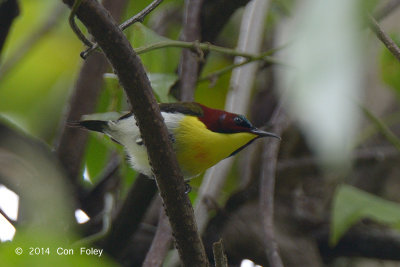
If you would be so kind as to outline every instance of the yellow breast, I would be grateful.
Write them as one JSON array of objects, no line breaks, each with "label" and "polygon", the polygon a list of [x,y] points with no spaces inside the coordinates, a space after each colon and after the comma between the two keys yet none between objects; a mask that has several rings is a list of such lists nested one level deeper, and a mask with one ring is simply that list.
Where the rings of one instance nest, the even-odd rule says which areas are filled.
[{"label": "yellow breast", "polygon": [[184,176],[189,178],[197,175],[214,165],[223,159],[229,156],[235,151],[243,146],[244,146],[257,137],[255,134],[245,132],[241,133],[218,133],[210,131],[197,117],[191,116],[187,116],[182,119],[179,126],[175,129],[174,133],[176,141],[174,145],[177,154],[177,158]]}]

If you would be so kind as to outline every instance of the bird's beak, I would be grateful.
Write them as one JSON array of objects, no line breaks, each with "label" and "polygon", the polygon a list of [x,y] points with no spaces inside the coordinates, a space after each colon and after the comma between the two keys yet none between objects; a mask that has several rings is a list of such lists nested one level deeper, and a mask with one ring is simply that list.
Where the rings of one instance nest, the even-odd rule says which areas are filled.
[{"label": "bird's beak", "polygon": [[278,135],[268,132],[255,128],[250,131],[250,132],[259,136],[260,137],[273,137],[278,139],[281,140],[281,136],[280,138]]}]

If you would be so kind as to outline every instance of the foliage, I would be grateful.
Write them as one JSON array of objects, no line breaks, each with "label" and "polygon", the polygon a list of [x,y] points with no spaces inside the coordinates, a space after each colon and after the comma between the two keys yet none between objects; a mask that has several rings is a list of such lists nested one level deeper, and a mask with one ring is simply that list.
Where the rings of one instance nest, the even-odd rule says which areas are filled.
[{"label": "foliage", "polygon": [[383,224],[389,225],[395,229],[400,230],[400,205],[396,203],[389,201],[383,199],[348,185],[342,185],[337,190],[333,205],[331,228],[331,245],[336,245],[339,240],[347,230],[360,220],[367,218]]},{"label": "foliage", "polygon": [[[400,64],[396,59],[390,52],[383,48],[381,53],[380,60],[380,73],[382,77],[382,81],[396,92],[397,95],[399,95],[400,89],[400,79],[398,73],[399,75],[400,69]],[[398,39],[399,39],[397,35],[392,35],[393,40],[395,40],[397,44],[399,44]]]}]

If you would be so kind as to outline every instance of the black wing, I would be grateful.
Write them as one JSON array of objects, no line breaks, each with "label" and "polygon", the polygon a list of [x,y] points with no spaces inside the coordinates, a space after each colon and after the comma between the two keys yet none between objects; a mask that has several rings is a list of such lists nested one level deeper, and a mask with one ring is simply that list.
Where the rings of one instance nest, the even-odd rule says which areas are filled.
[{"label": "black wing", "polygon": [[175,103],[163,103],[159,104],[160,108],[161,111],[169,113],[180,113],[199,117],[203,116],[203,110],[197,103],[193,102],[179,102]]}]

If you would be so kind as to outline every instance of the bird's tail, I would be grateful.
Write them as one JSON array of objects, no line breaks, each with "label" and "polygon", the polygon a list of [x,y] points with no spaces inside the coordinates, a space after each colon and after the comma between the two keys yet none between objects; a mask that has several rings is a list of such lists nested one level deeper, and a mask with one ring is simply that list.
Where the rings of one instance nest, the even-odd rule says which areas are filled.
[{"label": "bird's tail", "polygon": [[87,129],[93,131],[101,132],[104,133],[104,132],[107,127],[107,121],[95,120],[86,120],[84,121],[80,121],[70,122],[69,121],[68,126],[73,127],[78,127]]}]

